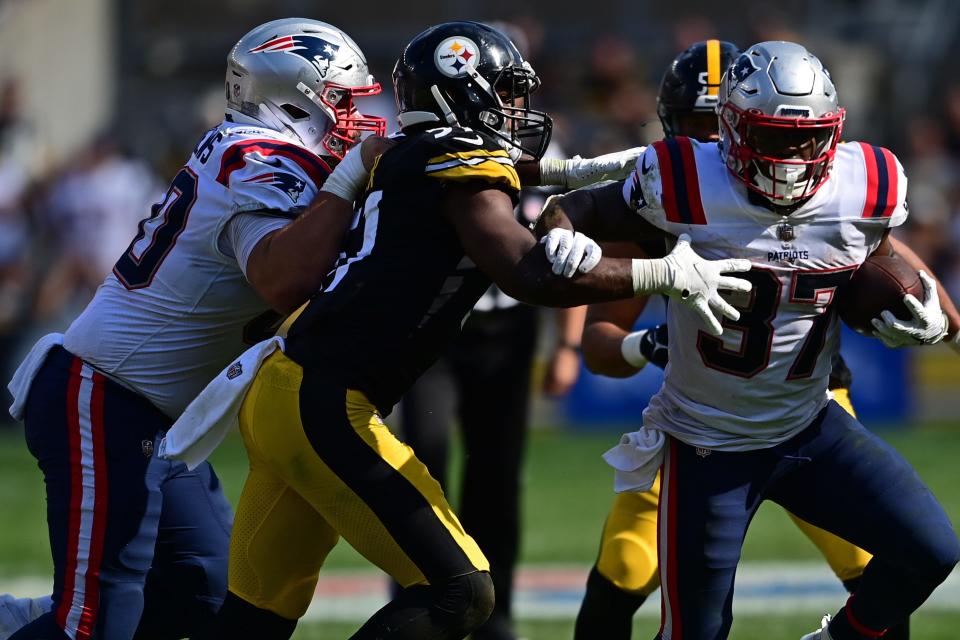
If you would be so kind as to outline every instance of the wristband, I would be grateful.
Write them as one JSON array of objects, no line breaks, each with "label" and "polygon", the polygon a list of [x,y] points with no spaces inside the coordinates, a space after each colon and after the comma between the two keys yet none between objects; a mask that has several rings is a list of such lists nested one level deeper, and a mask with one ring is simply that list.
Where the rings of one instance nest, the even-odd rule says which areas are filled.
[{"label": "wristband", "polygon": [[640,343],[646,331],[639,331],[628,334],[621,342],[620,348],[621,354],[626,362],[633,367],[640,369],[644,367],[648,361],[640,352]]},{"label": "wristband", "polygon": [[349,152],[326,179],[321,189],[352,203],[357,199],[369,178],[369,173],[363,164],[359,145]]},{"label": "wristband", "polygon": [[566,175],[566,166],[567,160],[554,158],[543,158],[539,161],[540,181],[540,185],[554,185],[567,186]]}]

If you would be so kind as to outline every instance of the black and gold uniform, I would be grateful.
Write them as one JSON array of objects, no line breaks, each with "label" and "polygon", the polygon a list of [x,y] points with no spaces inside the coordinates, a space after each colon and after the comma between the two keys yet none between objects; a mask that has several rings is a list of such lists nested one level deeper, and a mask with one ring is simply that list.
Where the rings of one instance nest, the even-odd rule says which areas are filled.
[{"label": "black and gold uniform", "polygon": [[453,229],[441,215],[444,186],[449,183],[483,183],[505,190],[516,200],[520,185],[511,160],[499,144],[477,131],[444,127],[400,138],[395,148],[381,158],[372,173],[365,198],[353,224],[342,255],[323,289],[289,330],[287,354],[302,366],[315,370],[320,378],[362,390],[383,413],[388,413],[417,377],[438,357],[459,330],[459,326],[491,282],[465,255]]},{"label": "black and gold uniform", "polygon": [[515,198],[520,185],[511,160],[498,142],[473,130],[447,127],[408,132],[377,162],[338,261],[327,282],[289,329],[285,352],[276,352],[263,363],[241,409],[240,427],[250,458],[250,473],[239,503],[231,548],[230,591],[252,605],[291,620],[303,615],[311,599],[321,564],[340,536],[405,587],[435,585],[451,578],[489,570],[487,560],[451,510],[440,487],[410,449],[393,436],[381,420],[412,383],[435,360],[459,330],[462,321],[490,282],[465,256],[459,240],[441,213],[445,184],[474,183],[503,190]]}]

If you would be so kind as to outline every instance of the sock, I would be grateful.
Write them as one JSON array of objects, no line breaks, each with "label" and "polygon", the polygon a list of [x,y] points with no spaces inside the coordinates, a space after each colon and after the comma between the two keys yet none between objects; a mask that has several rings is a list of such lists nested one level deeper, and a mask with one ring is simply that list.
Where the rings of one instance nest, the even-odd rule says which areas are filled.
[{"label": "sock", "polygon": [[574,640],[595,640],[599,638],[606,640],[630,640],[633,616],[646,599],[647,596],[625,592],[601,575],[594,566],[589,574],[585,596],[576,620]]}]

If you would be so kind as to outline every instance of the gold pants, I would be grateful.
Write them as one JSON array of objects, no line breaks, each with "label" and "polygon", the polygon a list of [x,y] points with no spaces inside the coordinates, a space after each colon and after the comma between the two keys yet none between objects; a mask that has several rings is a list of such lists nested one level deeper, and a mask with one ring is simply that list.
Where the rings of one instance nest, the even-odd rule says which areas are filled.
[{"label": "gold pants", "polygon": [[478,570],[489,570],[489,564],[472,538],[465,533],[439,486],[410,448],[396,439],[385,426],[376,409],[361,392],[311,380],[308,373],[278,350],[263,363],[240,410],[240,429],[249,457],[250,469],[237,509],[230,549],[229,589],[247,602],[292,620],[302,616],[312,599],[321,565],[341,535],[356,549],[404,587],[436,581]]}]

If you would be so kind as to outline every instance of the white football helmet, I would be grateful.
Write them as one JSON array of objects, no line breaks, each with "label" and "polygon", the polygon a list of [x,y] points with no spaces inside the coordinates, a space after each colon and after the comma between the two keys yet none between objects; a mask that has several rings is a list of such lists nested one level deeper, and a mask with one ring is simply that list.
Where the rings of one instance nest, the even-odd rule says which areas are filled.
[{"label": "white football helmet", "polygon": [[719,91],[718,111],[720,130],[720,147],[730,171],[752,190],[764,196],[777,206],[789,206],[812,196],[826,182],[840,136],[845,113],[838,103],[836,91],[829,74],[820,61],[801,45],[780,41],[757,43],[739,56],[724,74]]},{"label": "white football helmet", "polygon": [[227,117],[233,121],[244,122],[251,120],[268,128],[292,134],[317,154],[341,159],[364,131],[384,135],[385,119],[360,113],[352,98],[379,94],[382,89],[370,74],[364,55],[355,42],[343,31],[327,23],[303,18],[289,18],[269,22],[257,27],[241,38],[228,54],[226,81]]}]

